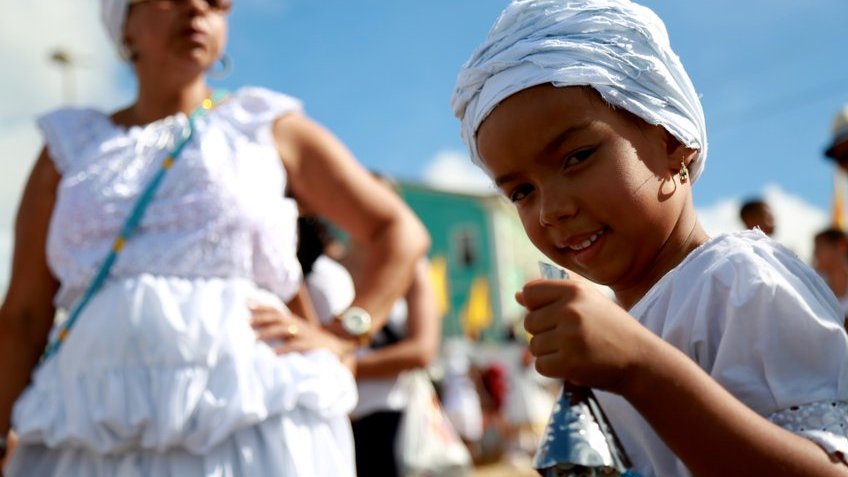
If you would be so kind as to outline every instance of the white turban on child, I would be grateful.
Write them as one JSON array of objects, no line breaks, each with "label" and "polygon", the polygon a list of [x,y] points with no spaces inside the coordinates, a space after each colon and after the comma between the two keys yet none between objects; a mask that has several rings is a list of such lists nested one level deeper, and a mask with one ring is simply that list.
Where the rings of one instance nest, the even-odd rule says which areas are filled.
[{"label": "white turban on child", "polygon": [[650,124],[662,126],[685,146],[699,151],[689,167],[691,181],[695,181],[703,169],[707,154],[707,140],[702,106],[691,81],[670,45],[664,23],[649,9],[626,0],[516,0],[505,9],[482,44],[472,55],[460,71],[451,101],[454,112],[461,122],[461,135],[469,148],[472,160],[482,167],[476,145],[477,129],[490,112],[504,99],[529,87],[549,83],[559,87],[584,85],[593,87],[609,104],[627,110]]},{"label": "white turban on child", "polygon": [[129,0],[101,0],[101,19],[107,32],[123,59],[129,59],[129,52],[124,44],[124,37],[123,33],[128,9]]}]

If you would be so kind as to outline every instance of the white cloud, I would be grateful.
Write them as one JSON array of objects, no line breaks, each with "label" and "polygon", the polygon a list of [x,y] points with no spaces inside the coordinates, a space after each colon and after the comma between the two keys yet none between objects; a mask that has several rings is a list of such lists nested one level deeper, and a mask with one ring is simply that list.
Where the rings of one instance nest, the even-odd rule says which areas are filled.
[{"label": "white cloud", "polygon": [[[816,233],[828,225],[828,213],[807,202],[803,198],[788,193],[779,186],[773,184],[765,187],[761,194],[762,199],[769,204],[775,216],[776,227],[775,238],[798,254],[800,258],[808,263],[812,254],[813,238]],[[743,199],[737,198],[733,198],[720,201],[707,207],[699,208],[698,213],[701,222],[708,233],[712,235],[730,231],[741,230],[744,226],[739,218],[739,209]]]},{"label": "white cloud", "polygon": [[466,154],[453,150],[444,150],[437,153],[424,169],[423,180],[426,185],[434,188],[456,192],[479,194],[492,193],[497,192],[490,178],[480,169],[472,163]]},{"label": "white cloud", "polygon": [[[118,85],[122,67],[99,22],[99,2],[95,0],[39,0],[26,2],[16,1],[4,2],[3,14],[0,18],[0,64],[5,65],[0,76],[0,105],[0,168],[4,172],[0,177],[0,291],[5,290],[11,256],[11,239],[12,221],[25,180],[42,142],[34,123],[35,117],[49,110],[70,103],[113,109],[129,99],[129,87]],[[71,76],[65,77],[58,65],[50,61],[51,54],[60,48],[78,58],[79,66],[73,69]],[[73,92],[70,99],[66,91]]]}]

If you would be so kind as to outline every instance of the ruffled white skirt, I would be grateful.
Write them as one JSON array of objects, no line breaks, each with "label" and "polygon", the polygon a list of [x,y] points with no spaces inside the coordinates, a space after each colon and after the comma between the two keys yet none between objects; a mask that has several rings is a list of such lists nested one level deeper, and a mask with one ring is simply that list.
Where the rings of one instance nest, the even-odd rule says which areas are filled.
[{"label": "ruffled white skirt", "polygon": [[35,371],[33,381],[13,408],[13,421],[21,443],[6,471],[7,475],[72,476],[354,476],[353,440],[347,415],[357,402],[355,379],[331,352],[324,351],[276,356],[266,344],[258,342],[249,324],[249,301],[283,305],[273,296],[242,279],[191,280],[147,275],[108,284],[92,299],[59,352]]}]

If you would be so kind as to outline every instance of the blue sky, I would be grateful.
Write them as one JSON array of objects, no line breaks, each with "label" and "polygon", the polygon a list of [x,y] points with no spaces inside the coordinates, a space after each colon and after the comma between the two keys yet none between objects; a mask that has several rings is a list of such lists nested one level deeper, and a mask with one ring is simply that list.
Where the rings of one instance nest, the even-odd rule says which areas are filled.
[{"label": "blue sky", "polygon": [[[303,98],[310,114],[333,130],[366,165],[406,179],[418,179],[439,150],[464,150],[448,103],[458,68],[480,42],[506,2],[486,0],[370,1],[280,1],[238,0],[231,22],[230,53],[235,61],[235,71],[220,83],[229,87],[251,83],[271,87]],[[707,117],[711,148],[706,174],[696,188],[696,203],[704,206],[726,197],[758,195],[766,184],[777,184],[820,207],[828,208],[831,191],[831,167],[820,155],[829,138],[830,122],[841,104],[848,103],[848,55],[845,38],[848,2],[841,0],[667,1],[643,1],[666,21],[673,46],[687,68],[702,98]]]},{"label": "blue sky", "polygon": [[[228,51],[234,60],[234,72],[216,84],[231,89],[250,84],[272,88],[302,98],[309,114],[338,135],[366,166],[406,180],[452,181],[454,185],[479,185],[479,173],[471,174],[448,101],[460,66],[482,40],[507,0],[235,0]],[[708,231],[718,232],[739,227],[735,212],[741,198],[762,194],[777,203],[778,232],[795,234],[777,238],[798,243],[796,250],[808,250],[811,234],[825,223],[832,190],[832,165],[824,160],[821,152],[829,140],[831,121],[841,106],[848,103],[848,51],[847,40],[848,0],[706,0],[696,1],[643,0],[665,20],[672,43],[703,99],[711,147],[706,171],[695,188],[696,205]],[[37,115],[68,103],[114,110],[131,102],[135,85],[129,68],[119,62],[99,24],[99,0],[0,0],[5,10],[0,20],[0,171],[0,289],[4,288],[11,251],[13,218],[24,180],[42,142],[33,122]],[[80,58],[72,76],[65,77],[48,59],[58,46]],[[72,77],[73,99],[62,93]]]}]

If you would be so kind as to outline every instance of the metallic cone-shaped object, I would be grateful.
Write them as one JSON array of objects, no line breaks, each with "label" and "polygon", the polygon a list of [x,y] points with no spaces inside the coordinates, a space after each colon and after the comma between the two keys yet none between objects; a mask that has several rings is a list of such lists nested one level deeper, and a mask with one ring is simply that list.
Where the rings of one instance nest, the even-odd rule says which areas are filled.
[{"label": "metallic cone-shaped object", "polygon": [[612,477],[616,476],[636,477],[638,474],[631,470],[628,458],[615,437],[594,396],[589,389],[577,389],[569,390],[564,387],[555,406],[534,460],[534,467],[543,477],[594,477],[599,476]]},{"label": "metallic cone-shaped object", "polygon": [[[638,477],[637,473],[629,469],[630,463],[623,449],[615,436],[591,390],[586,388],[574,388],[564,387],[555,406],[534,460],[534,468],[544,477]],[[540,261],[539,266],[543,278],[555,280],[568,278],[567,271]]]}]

